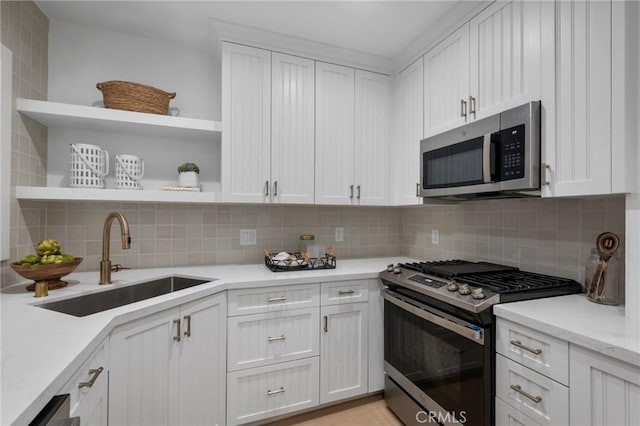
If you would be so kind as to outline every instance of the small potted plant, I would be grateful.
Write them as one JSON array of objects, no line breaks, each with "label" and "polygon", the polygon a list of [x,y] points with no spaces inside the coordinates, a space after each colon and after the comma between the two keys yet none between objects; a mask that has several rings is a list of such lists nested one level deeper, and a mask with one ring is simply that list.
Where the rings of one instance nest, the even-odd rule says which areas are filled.
[{"label": "small potted plant", "polygon": [[184,163],[178,167],[178,187],[185,187],[194,188],[199,187],[199,174],[200,170],[198,166],[194,163]]}]

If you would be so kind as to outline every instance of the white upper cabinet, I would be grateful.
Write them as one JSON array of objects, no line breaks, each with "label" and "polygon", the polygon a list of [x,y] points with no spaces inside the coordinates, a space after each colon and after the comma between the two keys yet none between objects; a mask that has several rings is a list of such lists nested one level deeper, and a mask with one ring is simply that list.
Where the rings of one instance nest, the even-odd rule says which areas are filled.
[{"label": "white upper cabinet", "polygon": [[469,71],[469,25],[465,25],[446,38],[424,55],[424,136],[426,137],[463,124],[468,121]]},{"label": "white upper cabinet", "polygon": [[321,62],[316,63],[316,204],[371,205],[387,205],[389,200],[389,181],[390,95],[390,81],[389,76]]},{"label": "white upper cabinet", "polygon": [[397,205],[421,204],[423,199],[419,196],[420,168],[420,141],[423,137],[423,58],[420,58],[398,74],[395,89],[394,128],[394,137],[390,149],[394,173],[391,174],[393,193],[393,203]]},{"label": "white upper cabinet", "polygon": [[632,10],[637,14],[637,5],[630,2],[590,1],[557,1],[555,5],[556,44],[555,65],[555,87],[550,86],[544,90],[543,105],[547,110],[547,125],[543,130],[542,162],[547,166],[543,172],[542,196],[560,196],[605,194],[630,191],[637,183],[633,177],[633,145],[638,141],[629,133],[629,112],[636,109],[630,102],[637,102],[635,93],[624,89],[638,83],[630,84],[632,79],[637,79],[637,74],[631,71],[632,58],[626,56],[627,43],[631,44],[632,37],[637,41],[637,35],[627,24],[627,16]]},{"label": "white upper cabinet", "polygon": [[540,99],[541,69],[544,64],[541,60],[542,31],[553,32],[553,21],[542,23],[542,8],[552,5],[545,6],[543,1],[515,1],[501,1],[495,2],[471,20],[469,24],[470,42],[470,72],[469,113],[472,118],[481,118],[530,101]]},{"label": "white upper cabinet", "polygon": [[351,68],[322,62],[316,62],[316,145],[315,150],[316,172],[316,204],[351,204],[355,193],[353,168],[354,164],[354,119],[355,97],[355,70]]},{"label": "white upper cabinet", "polygon": [[313,60],[273,52],[272,59],[271,159],[271,202],[278,203],[314,204],[314,137],[315,69]]},{"label": "white upper cabinet", "polygon": [[389,175],[390,171],[389,156],[390,122],[390,76],[359,70],[355,70],[355,149],[354,178],[356,202],[361,205],[385,205],[389,203],[390,189]]},{"label": "white upper cabinet", "polygon": [[222,49],[222,124],[223,122],[221,176],[222,196],[224,201],[249,202],[261,203],[270,201],[271,105],[271,51],[224,42]]}]

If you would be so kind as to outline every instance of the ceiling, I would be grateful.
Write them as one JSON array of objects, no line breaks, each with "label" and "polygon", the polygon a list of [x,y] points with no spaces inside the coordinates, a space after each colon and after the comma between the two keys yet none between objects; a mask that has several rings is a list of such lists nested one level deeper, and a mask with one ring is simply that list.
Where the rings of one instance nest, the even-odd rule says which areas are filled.
[{"label": "ceiling", "polygon": [[38,0],[37,4],[51,20],[68,21],[154,39],[167,41],[205,50],[209,47],[209,18],[317,42],[346,49],[389,58],[394,57],[456,5],[457,1],[225,1],[74,1]]}]

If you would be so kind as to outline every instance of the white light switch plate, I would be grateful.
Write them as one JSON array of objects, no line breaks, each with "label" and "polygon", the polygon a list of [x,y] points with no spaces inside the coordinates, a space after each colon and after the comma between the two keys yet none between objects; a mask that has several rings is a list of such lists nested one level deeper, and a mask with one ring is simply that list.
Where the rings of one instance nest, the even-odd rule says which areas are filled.
[{"label": "white light switch plate", "polygon": [[432,231],[431,240],[432,244],[437,245],[439,244],[439,230],[435,229],[433,230]]},{"label": "white light switch plate", "polygon": [[336,227],[335,230],[335,242],[343,242],[344,240],[344,228],[342,227]]},{"label": "white light switch plate", "polygon": [[240,245],[256,245],[256,230],[254,229],[241,229],[240,232]]}]

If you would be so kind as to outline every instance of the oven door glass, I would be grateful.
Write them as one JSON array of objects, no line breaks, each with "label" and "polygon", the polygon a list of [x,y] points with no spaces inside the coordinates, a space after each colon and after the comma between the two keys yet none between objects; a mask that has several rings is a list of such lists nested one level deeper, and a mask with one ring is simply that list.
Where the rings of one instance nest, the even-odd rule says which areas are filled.
[{"label": "oven door glass", "polygon": [[[489,343],[480,344],[442,325],[436,324],[402,308],[396,304],[385,300],[384,305],[384,358],[392,367],[446,411],[443,415],[454,415],[459,422],[469,425],[484,425],[488,399],[486,384],[483,380],[492,380],[487,375],[490,361],[487,357]],[[437,407],[425,407],[427,410],[437,412]]]},{"label": "oven door glass", "polygon": [[482,136],[477,138],[451,145],[429,151],[423,152],[423,189],[431,189],[464,186],[484,183],[483,172],[483,143],[484,139]]}]

